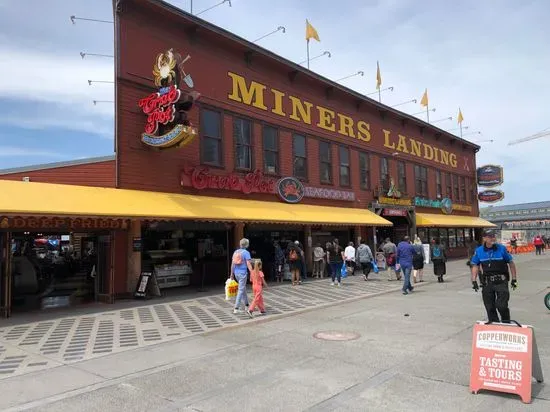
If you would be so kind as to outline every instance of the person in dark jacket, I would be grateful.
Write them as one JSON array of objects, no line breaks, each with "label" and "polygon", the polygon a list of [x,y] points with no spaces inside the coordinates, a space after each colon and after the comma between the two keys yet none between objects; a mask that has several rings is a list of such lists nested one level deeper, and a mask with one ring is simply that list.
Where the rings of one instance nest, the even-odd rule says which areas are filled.
[{"label": "person in dark jacket", "polygon": [[300,274],[302,268],[302,264],[303,254],[302,250],[297,243],[289,242],[287,249],[287,258],[292,276],[292,286],[302,283],[301,279]]},{"label": "person in dark jacket", "polygon": [[285,254],[280,245],[276,240],[274,243],[274,265],[273,272],[275,276],[276,281],[279,283],[283,281],[283,276],[285,261]]},{"label": "person in dark jacket", "polygon": [[434,239],[433,238],[430,250],[430,257],[433,264],[434,271],[434,275],[437,276],[439,284],[444,282],[443,277],[446,273],[446,260],[447,260],[445,247]]},{"label": "person in dark jacket", "polygon": [[398,244],[396,254],[396,262],[399,264],[403,274],[404,274],[404,281],[402,291],[403,294],[406,295],[414,289],[411,283],[411,273],[413,269],[413,260],[415,253],[415,249],[411,244],[409,236],[404,236],[403,241]]}]

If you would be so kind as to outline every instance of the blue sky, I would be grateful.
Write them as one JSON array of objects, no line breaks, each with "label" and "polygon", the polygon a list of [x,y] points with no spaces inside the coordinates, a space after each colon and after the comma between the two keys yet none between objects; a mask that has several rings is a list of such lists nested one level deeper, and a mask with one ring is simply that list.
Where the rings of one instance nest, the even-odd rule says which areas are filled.
[{"label": "blue sky", "polygon": [[[550,137],[516,146],[507,146],[508,141],[524,137],[550,127],[550,107],[547,100],[550,95],[550,54],[548,49],[550,2],[543,0],[428,1],[398,0],[278,0],[232,0],[232,8],[225,4],[200,16],[251,41],[283,25],[287,30],[261,40],[259,44],[297,63],[305,59],[304,21],[307,17],[320,34],[321,42],[311,44],[312,57],[328,50],[333,56],[319,58],[311,63],[311,69],[329,78],[338,79],[362,70],[366,75],[349,78],[341,83],[363,93],[375,91],[376,60],[380,61],[384,87],[393,86],[395,91],[383,93],[383,102],[391,106],[420,97],[427,86],[429,91],[432,121],[452,116],[454,120],[437,123],[444,129],[455,129],[458,106],[462,108],[468,132],[479,131],[483,134],[466,136],[473,141],[493,139],[495,143],[482,143],[477,164],[496,163],[505,166],[505,203],[549,200],[550,196],[546,166]],[[92,104],[92,100],[113,100],[113,87],[109,84],[88,85],[87,79],[113,81],[113,60],[108,58],[80,57],[79,52],[113,54],[113,30],[111,25],[79,21],[73,26],[68,16],[112,20],[110,0],[17,0],[0,0],[0,169],[25,165],[113,154],[113,106],[109,103]],[[195,13],[215,4],[220,0],[194,0]],[[413,113],[423,110],[417,103],[399,106],[404,112]],[[190,0],[172,0],[173,5],[189,10]]]}]

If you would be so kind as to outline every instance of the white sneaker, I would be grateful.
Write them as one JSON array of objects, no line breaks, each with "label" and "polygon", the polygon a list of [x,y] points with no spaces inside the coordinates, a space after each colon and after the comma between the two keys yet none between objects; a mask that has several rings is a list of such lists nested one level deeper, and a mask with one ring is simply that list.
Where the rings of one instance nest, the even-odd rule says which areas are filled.
[{"label": "white sneaker", "polygon": [[331,286],[334,286],[336,284],[333,282],[331,282]]},{"label": "white sneaker", "polygon": [[239,309],[234,309],[233,312],[233,314],[237,314],[241,313],[241,310]]},{"label": "white sneaker", "polygon": [[341,287],[341,283],[338,283],[337,286],[340,287]]}]

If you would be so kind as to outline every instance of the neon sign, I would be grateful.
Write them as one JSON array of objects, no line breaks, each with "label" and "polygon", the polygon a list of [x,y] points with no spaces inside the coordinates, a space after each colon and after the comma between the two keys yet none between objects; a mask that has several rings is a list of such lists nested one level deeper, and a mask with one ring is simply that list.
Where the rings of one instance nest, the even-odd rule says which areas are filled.
[{"label": "neon sign", "polygon": [[[147,116],[146,124],[141,139],[144,144],[160,149],[175,147],[182,147],[191,141],[198,134],[187,118],[187,113],[200,95],[196,92],[184,93],[178,88],[178,80],[182,81],[192,89],[194,85],[191,76],[184,71],[184,64],[192,57],[188,56],[184,59],[171,49],[166,52],[158,54],[153,67],[154,83],[159,87],[159,91],[139,100],[138,105]],[[174,124],[171,129],[159,135],[160,125],[166,126]]]}]

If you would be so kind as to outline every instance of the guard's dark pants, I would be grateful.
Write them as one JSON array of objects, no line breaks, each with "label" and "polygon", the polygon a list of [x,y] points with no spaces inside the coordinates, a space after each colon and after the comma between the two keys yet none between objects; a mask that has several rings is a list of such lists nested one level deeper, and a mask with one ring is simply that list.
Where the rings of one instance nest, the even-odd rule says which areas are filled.
[{"label": "guard's dark pants", "polygon": [[[508,303],[510,295],[508,287],[508,282],[505,281],[499,284],[489,283],[482,288],[482,297],[487,313],[489,322],[495,322],[510,323],[510,311],[508,307]],[[501,318],[499,320],[499,313]]]}]

